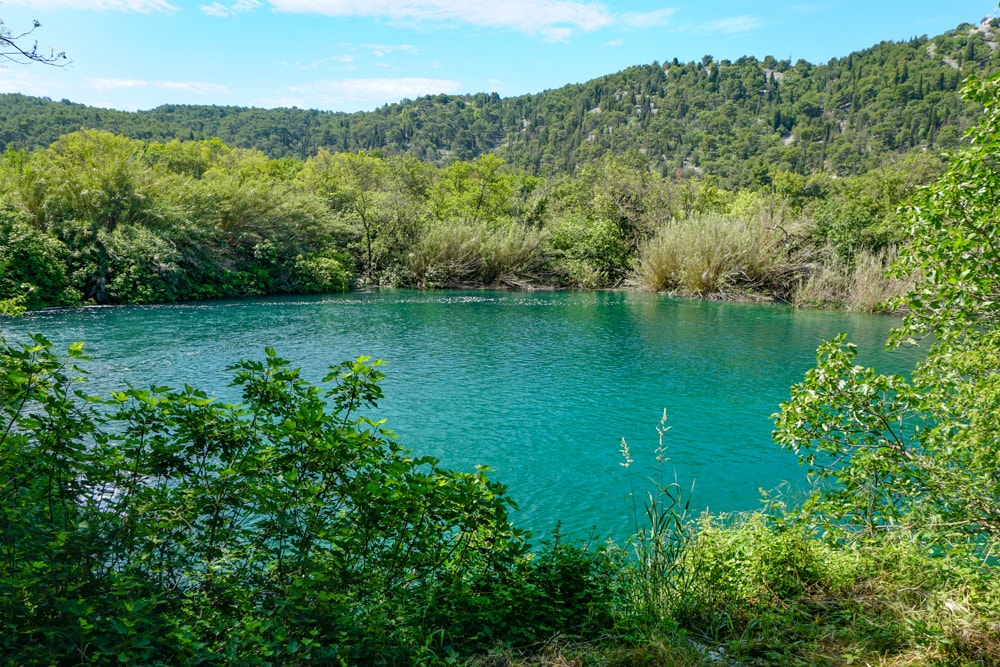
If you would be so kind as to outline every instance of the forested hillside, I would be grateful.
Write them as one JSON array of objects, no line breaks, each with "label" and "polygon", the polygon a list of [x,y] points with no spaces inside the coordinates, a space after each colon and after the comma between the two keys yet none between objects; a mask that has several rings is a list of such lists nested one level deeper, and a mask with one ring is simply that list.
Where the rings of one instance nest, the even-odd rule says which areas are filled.
[{"label": "forested hillside", "polygon": [[732,62],[707,55],[699,62],[654,64],[635,67],[591,81],[522,97],[502,98],[495,94],[430,96],[389,105],[375,111],[350,114],[292,108],[270,110],[234,107],[169,105],[132,113],[17,95],[0,95],[0,148],[30,149],[48,146],[61,135],[88,127],[147,141],[220,139],[230,146],[259,149],[272,158],[314,156],[321,147],[335,153],[380,150],[386,155],[406,154],[441,165],[494,151],[512,165],[537,175],[569,173],[604,156],[638,149],[653,169],[667,176],[685,170],[717,175],[726,188],[767,185],[769,172],[856,174],[873,167],[888,154],[915,148],[953,148],[976,112],[976,104],[964,102],[958,92],[961,81],[971,75],[986,76],[1000,69],[997,19],[975,26],[966,24],[935,38],[917,37],[905,42],[885,42],[824,64],[749,57]]}]

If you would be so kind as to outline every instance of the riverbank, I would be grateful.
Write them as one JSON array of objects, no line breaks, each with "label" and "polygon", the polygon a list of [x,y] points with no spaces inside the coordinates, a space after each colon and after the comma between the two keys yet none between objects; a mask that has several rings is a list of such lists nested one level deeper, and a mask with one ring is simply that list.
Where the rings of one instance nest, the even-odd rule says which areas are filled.
[{"label": "riverbank", "polygon": [[913,153],[872,172],[843,178],[818,173],[807,177],[777,170],[772,179],[726,192],[712,178],[651,173],[635,156],[611,157],[572,176],[534,177],[512,169],[493,154],[439,168],[407,157],[321,152],[307,160],[269,159],[259,152],[229,148],[217,141],[154,143],[89,130],[66,135],[47,148],[9,155],[0,165],[0,301],[7,310],[65,305],[166,303],[284,294],[326,293],[361,285],[423,288],[548,286],[593,289],[638,284],[646,289],[702,296],[761,296],[800,305],[838,304],[856,310],[875,310],[886,295],[901,291],[882,276],[904,234],[895,209],[921,185],[941,171],[941,159],[929,153]]}]

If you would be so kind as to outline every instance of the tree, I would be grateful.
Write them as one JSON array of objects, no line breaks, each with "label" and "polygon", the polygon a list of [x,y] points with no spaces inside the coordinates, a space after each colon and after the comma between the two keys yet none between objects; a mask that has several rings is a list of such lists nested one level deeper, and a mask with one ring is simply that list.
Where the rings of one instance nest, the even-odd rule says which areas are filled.
[{"label": "tree", "polygon": [[0,61],[22,65],[37,63],[59,66],[65,65],[69,63],[65,52],[58,52],[53,49],[47,54],[39,51],[37,41],[33,42],[29,48],[24,41],[29,39],[33,32],[41,26],[40,21],[34,20],[31,29],[19,34],[13,33],[1,19],[0,21]]},{"label": "tree", "polygon": [[904,523],[923,530],[954,531],[970,537],[975,548],[987,548],[982,534],[1000,535],[1000,476],[996,475],[1000,449],[1000,298],[1000,227],[995,223],[1000,200],[1000,77],[981,82],[970,79],[964,90],[965,98],[983,105],[979,124],[968,133],[969,145],[951,157],[947,170],[935,183],[917,194],[901,212],[911,242],[903,248],[895,272],[914,278],[916,287],[900,301],[910,312],[891,341],[897,345],[906,339],[934,336],[927,358],[914,369],[911,379],[881,375],[854,364],[854,350],[842,337],[820,348],[817,367],[809,371],[776,416],[775,440],[798,454],[818,482],[806,507],[818,510],[837,530],[852,526],[871,532]]}]

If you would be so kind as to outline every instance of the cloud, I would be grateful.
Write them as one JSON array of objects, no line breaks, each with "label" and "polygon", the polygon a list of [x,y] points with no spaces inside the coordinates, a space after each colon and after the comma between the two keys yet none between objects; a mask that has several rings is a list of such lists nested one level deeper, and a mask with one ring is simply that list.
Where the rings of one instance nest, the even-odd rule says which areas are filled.
[{"label": "cloud", "polygon": [[261,6],[260,0],[238,0],[230,5],[226,5],[219,2],[214,2],[210,5],[203,5],[199,8],[207,15],[225,18],[241,13],[249,12]]},{"label": "cloud", "polygon": [[312,70],[317,69],[331,63],[350,65],[356,61],[356,56],[352,54],[341,54],[319,59],[306,63],[294,62],[296,63],[283,62],[283,66],[294,67],[301,70]]},{"label": "cloud", "polygon": [[0,93],[18,93],[37,96],[46,96],[50,95],[50,91],[32,74],[28,70],[18,69],[0,68]]},{"label": "cloud", "polygon": [[226,85],[200,82],[148,81],[143,80],[108,78],[87,79],[86,85],[99,92],[139,88],[156,88],[173,91],[178,91],[201,95],[222,95],[229,94],[230,90]]},{"label": "cloud", "polygon": [[6,5],[20,6],[38,10],[48,10],[65,9],[103,11],[127,11],[148,14],[154,12],[174,12],[178,9],[165,0],[6,0]]},{"label": "cloud", "polygon": [[282,12],[319,14],[329,16],[351,16],[381,18],[394,21],[424,23],[465,23],[481,27],[506,28],[555,40],[564,40],[577,31],[591,31],[614,24],[615,19],[601,3],[572,0],[508,0],[504,2],[485,2],[465,0],[268,0],[275,9]]},{"label": "cloud", "polygon": [[640,28],[662,26],[667,24],[672,16],[677,12],[676,8],[666,8],[647,12],[633,12],[622,14],[618,21],[627,27]]},{"label": "cloud", "polygon": [[705,25],[704,30],[710,32],[722,32],[728,34],[732,34],[749,31],[755,29],[761,25],[761,21],[755,17],[745,15],[719,20]]},{"label": "cloud", "polygon": [[461,83],[457,81],[425,78],[350,78],[335,80],[325,80],[287,87],[290,92],[312,98],[324,106],[364,105],[369,106],[399,101],[405,98],[414,98],[429,94],[457,92],[461,87]]}]

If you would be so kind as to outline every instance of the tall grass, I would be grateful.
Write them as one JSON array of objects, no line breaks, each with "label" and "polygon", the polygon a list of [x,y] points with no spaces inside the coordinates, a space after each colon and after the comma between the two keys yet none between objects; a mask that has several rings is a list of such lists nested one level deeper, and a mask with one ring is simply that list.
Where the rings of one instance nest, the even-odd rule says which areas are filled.
[{"label": "tall grass", "polygon": [[536,229],[513,225],[497,230],[470,223],[434,224],[426,230],[408,257],[408,267],[415,285],[426,287],[495,286],[500,285],[519,286],[536,281],[544,276],[547,258],[544,233]]},{"label": "tall grass", "polygon": [[851,310],[866,312],[885,312],[892,309],[890,303],[893,298],[901,295],[912,287],[913,282],[887,276],[888,268],[895,261],[897,253],[895,247],[874,253],[863,250],[856,255],[851,277],[849,290],[846,301],[847,307]]},{"label": "tall grass", "polygon": [[794,292],[792,301],[798,306],[837,306],[860,312],[887,312],[892,309],[892,302],[894,298],[903,294],[912,287],[912,282],[887,276],[888,269],[895,260],[897,252],[894,247],[876,252],[861,250],[855,254],[852,263],[848,263],[829,248],[821,253],[822,260],[808,266],[808,277],[800,281]]},{"label": "tall grass", "polygon": [[794,256],[788,236],[779,225],[769,223],[764,216],[728,216],[712,213],[672,222],[661,228],[655,236],[640,249],[639,279],[646,288],[657,291],[671,290],[700,296],[717,295],[722,296],[745,291],[764,291],[783,297],[794,282],[799,263]]},{"label": "tall grass", "polygon": [[425,230],[417,244],[408,256],[408,266],[415,284],[421,287],[447,287],[472,282],[478,273],[480,263],[479,252],[480,238],[483,230],[467,225],[446,226],[442,225],[434,225]]}]

